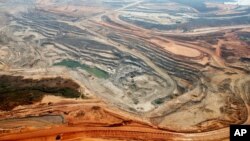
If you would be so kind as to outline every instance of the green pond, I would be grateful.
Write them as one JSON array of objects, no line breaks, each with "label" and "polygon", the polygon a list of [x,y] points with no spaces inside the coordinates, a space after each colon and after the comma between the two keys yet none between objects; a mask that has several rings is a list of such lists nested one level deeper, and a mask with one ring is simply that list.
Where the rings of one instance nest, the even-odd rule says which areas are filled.
[{"label": "green pond", "polygon": [[72,60],[62,60],[61,62],[53,64],[56,66],[64,66],[72,69],[76,68],[80,68],[95,76],[99,78],[102,78],[107,79],[109,76],[110,75],[106,72],[96,67],[92,67],[85,64],[81,64],[80,62]]}]

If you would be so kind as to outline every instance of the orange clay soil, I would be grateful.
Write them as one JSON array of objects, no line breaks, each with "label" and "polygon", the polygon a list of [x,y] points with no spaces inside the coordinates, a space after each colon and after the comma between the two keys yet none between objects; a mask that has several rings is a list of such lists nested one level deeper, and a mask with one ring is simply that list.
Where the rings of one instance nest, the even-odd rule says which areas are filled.
[{"label": "orange clay soil", "polygon": [[[13,113],[15,113],[15,117],[12,121],[6,120],[0,121],[9,125],[5,130],[1,131],[0,140],[38,140],[54,140],[58,138],[65,141],[80,140],[86,141],[91,140],[101,141],[106,139],[113,140],[131,140],[135,139],[148,140],[185,140],[189,139],[194,140],[221,140],[228,137],[228,128],[226,128],[214,131],[201,133],[179,133],[158,129],[149,124],[144,120],[137,116],[137,117],[127,113],[119,111],[118,109],[107,107],[109,106],[98,100],[93,99],[89,100],[65,100],[55,103],[41,103],[30,106],[26,106],[25,108],[20,107],[15,109],[10,112],[6,112],[0,113],[0,118],[2,119],[7,117],[9,118],[13,117]],[[61,116],[64,118],[64,122],[60,123],[47,123],[43,121],[42,117],[47,115]],[[29,119],[21,118],[27,115],[31,115],[31,119],[34,115],[37,118],[41,117],[41,119],[36,120],[36,124]],[[21,128],[15,127],[15,125],[11,125],[15,120],[18,121],[22,120]]]}]

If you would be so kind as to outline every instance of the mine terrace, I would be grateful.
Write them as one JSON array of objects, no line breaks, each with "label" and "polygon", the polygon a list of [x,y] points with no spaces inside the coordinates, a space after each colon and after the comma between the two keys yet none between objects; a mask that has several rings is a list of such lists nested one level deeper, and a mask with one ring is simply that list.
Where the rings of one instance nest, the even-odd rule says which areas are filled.
[{"label": "mine terrace", "polygon": [[250,124],[249,112],[250,100],[250,6],[232,3],[227,3],[227,0],[199,0],[192,2],[187,0],[48,0],[0,0],[0,134],[0,140],[60,140],[103,141],[110,140],[114,141],[149,140],[155,141],[168,140],[229,140],[228,128],[229,124]]}]

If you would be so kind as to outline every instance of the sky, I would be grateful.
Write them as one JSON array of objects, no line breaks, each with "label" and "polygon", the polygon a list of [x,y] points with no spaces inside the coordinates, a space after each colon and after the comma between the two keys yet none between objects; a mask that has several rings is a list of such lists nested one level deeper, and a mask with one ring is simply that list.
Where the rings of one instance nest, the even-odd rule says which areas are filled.
[{"label": "sky", "polygon": [[245,5],[250,5],[250,0],[235,0],[235,2],[225,2],[228,4],[232,4]]}]

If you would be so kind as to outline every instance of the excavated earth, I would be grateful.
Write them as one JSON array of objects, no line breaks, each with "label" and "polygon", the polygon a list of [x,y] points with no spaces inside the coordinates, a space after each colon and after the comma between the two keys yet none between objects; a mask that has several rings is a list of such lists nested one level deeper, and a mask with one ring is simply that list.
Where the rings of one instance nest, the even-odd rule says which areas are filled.
[{"label": "excavated earth", "polygon": [[229,124],[250,124],[250,23],[249,6],[231,5],[209,2],[203,0],[194,4],[180,0],[176,1],[126,0],[117,1],[111,0],[90,1],[86,0],[57,1],[51,0],[1,0],[0,6],[0,141],[16,140],[29,141],[37,140],[42,141],[60,140],[71,141],[130,141],[135,140],[156,141],[171,140],[182,141],[189,140],[206,141],[229,140]]}]

